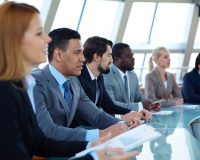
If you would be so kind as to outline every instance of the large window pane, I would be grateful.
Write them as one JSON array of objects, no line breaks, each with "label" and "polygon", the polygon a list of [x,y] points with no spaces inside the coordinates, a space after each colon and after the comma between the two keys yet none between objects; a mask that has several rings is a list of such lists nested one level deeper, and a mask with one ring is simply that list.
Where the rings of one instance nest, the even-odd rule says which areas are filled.
[{"label": "large window pane", "polygon": [[141,77],[141,73],[143,65],[144,57],[145,55],[141,53],[134,53],[134,55],[133,55],[135,59],[135,63],[134,70],[138,78],[139,82],[140,82]]},{"label": "large window pane", "polygon": [[155,9],[155,3],[148,3],[142,2],[144,3],[133,3],[133,4],[129,18],[127,25],[127,27],[123,38],[123,42],[127,43],[134,46],[137,43],[147,43],[149,39],[150,29],[152,24],[153,16]]},{"label": "large window pane", "polygon": [[82,19],[80,26],[79,31],[82,37],[83,43],[88,37],[95,36],[99,36],[107,38],[113,40],[112,37],[112,33],[116,26],[114,25],[115,18],[119,18],[120,17],[116,17],[119,5],[124,3],[116,1],[91,0],[87,0],[85,11],[84,11]]},{"label": "large window pane", "polygon": [[179,82],[180,80],[180,76],[182,68],[183,61],[184,55],[183,53],[171,53],[170,56],[170,61],[171,59],[170,64],[170,68],[166,69],[167,71],[174,74],[176,78],[176,81]]},{"label": "large window pane", "polygon": [[181,4],[175,3],[159,3],[158,6],[156,14],[155,21],[152,32],[151,41],[153,43],[165,45],[171,43],[185,43],[186,41],[186,37],[188,33],[188,29],[190,24],[190,20],[192,12],[192,4],[188,4],[182,3]]},{"label": "large window pane", "polygon": [[194,46],[194,48],[198,49],[196,48],[200,48],[200,21],[199,19],[198,28],[196,34]]},{"label": "large window pane", "polygon": [[82,8],[84,3],[84,0],[61,0],[55,17],[51,30],[62,27],[65,27],[70,28],[76,30],[78,25],[79,19],[81,15]]},{"label": "large window pane", "polygon": [[198,53],[192,53],[191,56],[188,68],[188,72],[192,70],[195,66],[196,57],[198,56]]},{"label": "large window pane", "polygon": [[8,1],[13,1],[22,3],[26,3],[34,6],[39,10],[41,11],[42,6],[43,2],[43,0],[10,0]]}]

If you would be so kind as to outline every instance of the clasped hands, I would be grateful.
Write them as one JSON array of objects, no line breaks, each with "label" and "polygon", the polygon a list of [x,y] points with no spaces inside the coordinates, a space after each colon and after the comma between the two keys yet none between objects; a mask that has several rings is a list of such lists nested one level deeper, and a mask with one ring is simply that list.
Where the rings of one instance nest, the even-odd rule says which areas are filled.
[{"label": "clasped hands", "polygon": [[161,106],[160,102],[156,102],[156,104],[154,101],[154,103],[150,100],[146,99],[148,100],[146,100],[142,102],[144,109],[148,110],[149,111],[159,111]]}]

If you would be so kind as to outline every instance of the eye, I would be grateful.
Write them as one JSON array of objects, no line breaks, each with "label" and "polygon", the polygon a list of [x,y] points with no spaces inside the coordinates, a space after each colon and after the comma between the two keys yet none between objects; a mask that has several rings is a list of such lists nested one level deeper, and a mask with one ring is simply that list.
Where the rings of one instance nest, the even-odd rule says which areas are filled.
[{"label": "eye", "polygon": [[43,32],[37,32],[38,37],[39,36],[42,35]]}]

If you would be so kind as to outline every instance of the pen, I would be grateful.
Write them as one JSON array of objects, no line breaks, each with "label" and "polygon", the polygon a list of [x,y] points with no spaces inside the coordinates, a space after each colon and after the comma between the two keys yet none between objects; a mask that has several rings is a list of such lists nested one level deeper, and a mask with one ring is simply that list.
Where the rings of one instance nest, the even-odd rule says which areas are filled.
[{"label": "pen", "polygon": [[157,100],[159,101],[155,101],[151,104],[153,104],[159,103],[165,100]]}]

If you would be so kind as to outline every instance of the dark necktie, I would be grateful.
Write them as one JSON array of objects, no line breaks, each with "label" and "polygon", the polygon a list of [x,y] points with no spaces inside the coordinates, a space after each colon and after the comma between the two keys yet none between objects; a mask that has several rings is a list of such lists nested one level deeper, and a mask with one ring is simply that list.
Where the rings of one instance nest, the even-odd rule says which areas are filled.
[{"label": "dark necktie", "polygon": [[64,92],[64,98],[66,101],[69,108],[69,111],[71,111],[72,103],[72,98],[71,85],[69,80],[67,80],[63,85],[65,89]]},{"label": "dark necktie", "polygon": [[130,94],[129,90],[128,83],[127,75],[124,75],[124,80],[125,88],[128,98],[129,102],[130,100]]}]

